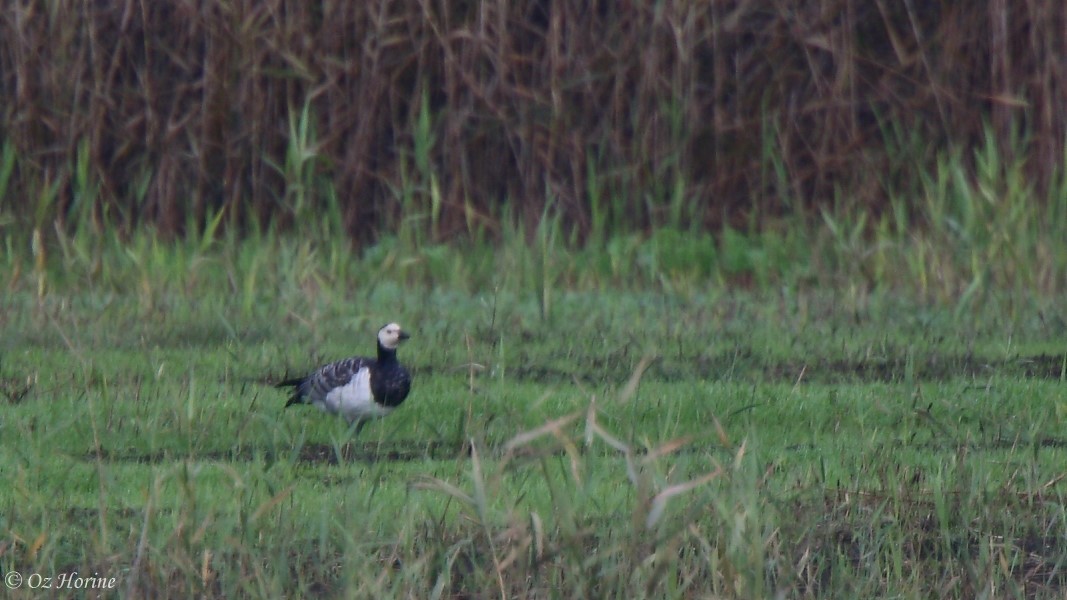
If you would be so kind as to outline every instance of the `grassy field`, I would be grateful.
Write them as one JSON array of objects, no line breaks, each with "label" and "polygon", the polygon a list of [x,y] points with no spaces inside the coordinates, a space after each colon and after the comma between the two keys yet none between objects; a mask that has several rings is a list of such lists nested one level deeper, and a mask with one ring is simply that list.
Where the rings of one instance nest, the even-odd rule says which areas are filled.
[{"label": "grassy field", "polygon": [[[53,589],[62,596],[245,597],[1061,597],[1065,590],[1065,525],[1067,314],[1062,298],[1006,287],[965,288],[950,302],[937,302],[937,287],[867,286],[845,265],[815,278],[811,262],[845,264],[848,248],[830,220],[823,238],[741,237],[725,242],[659,233],[645,241],[614,240],[605,251],[566,251],[548,235],[492,252],[392,241],[355,255],[343,241],[314,244],[276,235],[166,242],[147,234],[120,242],[88,234],[18,247],[8,235],[0,315],[0,567],[25,579],[12,598],[38,597],[28,586],[67,574],[115,579],[112,590]],[[414,334],[399,356],[416,375],[412,396],[395,414],[350,441],[343,422],[307,407],[283,409],[286,395],[268,384],[335,358],[372,352],[376,327],[396,319]]]},{"label": "grassy field", "polygon": [[[813,2],[631,3],[623,10],[590,10],[577,3],[313,3],[205,3],[194,11],[154,4],[14,2],[0,32],[0,328],[0,598],[1067,598],[1067,387],[1067,163],[1064,158],[1062,2],[1001,2],[981,12],[946,4]],[[414,334],[399,356],[415,375],[412,395],[396,413],[352,438],[343,422],[308,407],[284,408],[286,394],[271,385],[335,359],[374,352],[374,332],[394,320]]]}]

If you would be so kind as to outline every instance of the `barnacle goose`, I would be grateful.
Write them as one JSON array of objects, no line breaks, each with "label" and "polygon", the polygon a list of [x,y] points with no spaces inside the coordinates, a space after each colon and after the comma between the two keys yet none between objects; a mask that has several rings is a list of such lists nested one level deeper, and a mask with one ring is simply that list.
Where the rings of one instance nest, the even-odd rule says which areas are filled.
[{"label": "barnacle goose", "polygon": [[361,357],[352,357],[325,365],[306,376],[282,381],[276,387],[295,387],[285,407],[297,404],[312,404],[331,414],[341,414],[355,429],[353,435],[357,435],[367,421],[388,415],[405,400],[410,391],[411,375],[397,360],[396,351],[401,342],[410,337],[397,323],[389,323],[379,330],[377,338],[377,359]]}]

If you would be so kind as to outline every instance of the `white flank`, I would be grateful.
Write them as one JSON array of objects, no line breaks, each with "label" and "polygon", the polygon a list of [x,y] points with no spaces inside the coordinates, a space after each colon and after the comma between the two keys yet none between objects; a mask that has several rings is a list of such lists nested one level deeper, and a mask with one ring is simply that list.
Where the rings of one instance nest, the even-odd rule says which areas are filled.
[{"label": "white flank", "polygon": [[374,402],[370,386],[370,371],[366,366],[355,373],[347,384],[330,390],[321,402],[316,403],[321,409],[332,414],[340,413],[351,423],[385,416],[392,412],[393,408],[380,405]]}]

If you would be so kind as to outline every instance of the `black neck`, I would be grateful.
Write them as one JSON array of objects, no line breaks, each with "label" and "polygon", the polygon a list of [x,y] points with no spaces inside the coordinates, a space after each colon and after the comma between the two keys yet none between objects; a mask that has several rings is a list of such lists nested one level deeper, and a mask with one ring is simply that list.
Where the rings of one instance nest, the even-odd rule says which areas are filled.
[{"label": "black neck", "polygon": [[396,350],[385,348],[379,341],[377,350],[378,358],[378,362],[381,364],[392,363],[396,363]]}]

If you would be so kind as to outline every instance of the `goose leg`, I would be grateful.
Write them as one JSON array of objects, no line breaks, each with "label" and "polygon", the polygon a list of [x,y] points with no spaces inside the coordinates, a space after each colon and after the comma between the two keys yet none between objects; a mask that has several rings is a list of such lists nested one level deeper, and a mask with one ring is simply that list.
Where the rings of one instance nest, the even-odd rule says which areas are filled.
[{"label": "goose leg", "polygon": [[365,425],[367,421],[362,419],[358,419],[349,422],[349,436],[350,440],[356,439]]}]

